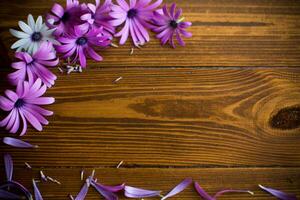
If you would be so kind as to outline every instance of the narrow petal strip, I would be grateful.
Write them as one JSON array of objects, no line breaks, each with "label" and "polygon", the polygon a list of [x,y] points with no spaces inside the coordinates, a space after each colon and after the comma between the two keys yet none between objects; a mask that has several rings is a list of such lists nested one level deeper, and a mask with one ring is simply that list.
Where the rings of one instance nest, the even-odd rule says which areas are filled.
[{"label": "narrow petal strip", "polygon": [[177,194],[181,192],[185,189],[192,183],[192,179],[191,178],[187,178],[185,179],[175,187],[165,196],[160,200],[164,200],[171,197],[176,195]]},{"label": "narrow petal strip", "polygon": [[129,186],[125,186],[125,196],[129,198],[142,198],[158,196],[160,195],[161,191],[155,191],[142,189]]},{"label": "narrow petal strip", "polygon": [[200,183],[196,182],[194,183],[194,187],[200,196],[205,200],[216,200],[208,194],[199,184]]},{"label": "narrow petal strip", "polygon": [[5,154],[4,157],[5,170],[7,179],[7,181],[12,181],[13,171],[13,165],[12,156],[11,158],[10,154]]},{"label": "narrow petal strip", "polygon": [[292,194],[288,194],[279,190],[274,189],[272,188],[268,188],[261,185],[259,185],[260,188],[265,191],[271,194],[279,199],[284,200],[297,200],[297,197],[296,196]]},{"label": "narrow petal strip", "polygon": [[43,200],[43,199],[38,187],[37,186],[35,180],[32,180],[34,192],[35,200]]},{"label": "narrow petal strip", "polygon": [[39,146],[35,145],[31,145],[31,144],[15,138],[8,137],[4,137],[3,139],[3,143],[4,143],[10,146],[20,148],[36,148]]}]

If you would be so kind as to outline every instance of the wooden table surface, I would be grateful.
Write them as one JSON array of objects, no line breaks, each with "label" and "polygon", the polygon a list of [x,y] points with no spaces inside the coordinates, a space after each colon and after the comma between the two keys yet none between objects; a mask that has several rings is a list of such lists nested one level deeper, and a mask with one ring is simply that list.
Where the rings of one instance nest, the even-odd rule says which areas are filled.
[{"label": "wooden table surface", "polygon": [[[198,181],[210,194],[224,188],[247,189],[256,192],[254,196],[246,194],[229,194],[219,199],[254,200],[276,199],[258,189],[257,184],[280,189],[300,196],[300,1],[293,0],[173,0],[183,9],[186,19],[192,21],[194,25],[189,29],[193,34],[192,38],[186,40],[188,46],[175,49],[160,47],[159,42],[153,38],[142,50],[137,50],[130,56],[130,44],[103,52],[104,61],[96,63],[89,60],[87,69],[81,74],[60,74],[56,68],[52,70],[59,76],[55,86],[47,91],[47,95],[56,97],[56,104],[46,107],[55,112],[43,132],[36,132],[31,128],[23,139],[41,147],[34,150],[23,150],[11,148],[0,143],[0,152],[9,152],[13,157],[15,165],[15,179],[31,188],[30,179],[39,177],[39,169],[61,181],[62,185],[44,183],[39,185],[45,200],[66,200],[69,193],[76,195],[81,188],[80,172],[83,168],[89,171],[96,168],[96,176],[103,184],[117,184],[124,181],[130,185],[152,189],[159,189],[166,192],[185,177],[191,177]],[[34,15],[45,14],[55,1],[49,0],[0,0],[0,23],[1,93],[9,87],[4,78],[9,71],[14,56],[10,46],[15,40],[8,32],[8,28],[17,28],[17,21],[26,19],[28,12]],[[192,187],[172,199],[200,199]],[[99,195],[91,188],[87,199],[100,199]],[[24,162],[31,163],[33,170],[25,169]],[[116,165],[124,159],[124,164],[117,170]],[[10,135],[1,129],[1,137]],[[124,77],[117,83],[112,82],[119,77]],[[2,169],[0,178],[4,177]]]}]

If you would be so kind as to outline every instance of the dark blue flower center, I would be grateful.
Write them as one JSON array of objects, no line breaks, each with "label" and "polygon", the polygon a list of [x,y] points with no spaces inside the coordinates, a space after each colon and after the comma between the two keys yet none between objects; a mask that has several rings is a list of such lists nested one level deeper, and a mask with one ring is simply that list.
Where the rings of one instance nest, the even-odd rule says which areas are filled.
[{"label": "dark blue flower center", "polygon": [[19,108],[23,106],[25,102],[24,101],[23,99],[19,99],[15,102],[14,106],[17,108]]},{"label": "dark blue flower center", "polygon": [[88,38],[82,37],[81,37],[77,39],[76,42],[77,45],[81,45],[81,46],[86,44],[88,40],[86,39]]},{"label": "dark blue flower center", "polygon": [[31,36],[32,41],[36,42],[41,40],[42,38],[42,34],[39,32],[34,32]]},{"label": "dark blue flower center", "polygon": [[175,20],[171,20],[170,23],[169,23],[172,28],[176,29],[178,25],[178,24]]},{"label": "dark blue flower center", "polygon": [[70,14],[68,12],[64,12],[63,16],[61,17],[61,21],[64,22],[68,21],[70,18]]},{"label": "dark blue flower center", "polygon": [[130,9],[127,13],[127,17],[130,18],[134,18],[137,14],[137,10],[135,9]]}]

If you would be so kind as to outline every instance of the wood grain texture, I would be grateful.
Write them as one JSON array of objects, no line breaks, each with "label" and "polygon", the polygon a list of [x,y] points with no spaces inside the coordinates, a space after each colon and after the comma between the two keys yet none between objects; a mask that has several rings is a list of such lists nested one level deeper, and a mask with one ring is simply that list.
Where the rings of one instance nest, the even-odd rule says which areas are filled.
[{"label": "wood grain texture", "polygon": [[[90,166],[112,166],[122,160],[126,160],[128,166],[300,166],[300,131],[299,123],[294,127],[282,129],[271,126],[270,119],[283,109],[290,108],[295,109],[299,108],[300,90],[300,72],[299,68],[289,69],[248,69],[241,70],[225,69],[221,70],[185,69],[125,69],[90,69],[81,74],[60,75],[55,87],[51,88],[46,95],[56,97],[56,103],[48,107],[56,113],[50,120],[50,125],[45,127],[44,131],[40,133],[30,130],[25,138],[32,143],[41,145],[39,149],[29,154],[13,149],[8,150],[16,155],[16,161],[19,166],[25,160],[37,166],[70,166],[71,162],[73,167]],[[120,76],[124,78],[117,83],[113,81]],[[8,148],[2,145],[1,152]],[[80,158],[89,155],[84,159]]]},{"label": "wood grain texture", "polygon": [[[124,179],[128,185],[156,190],[162,190],[164,195],[186,177],[190,177],[199,182],[208,193],[212,194],[225,188],[246,189],[253,191],[255,193],[254,197],[248,194],[227,194],[217,199],[224,200],[276,200],[268,194],[260,190],[256,185],[259,184],[281,189],[287,192],[300,195],[300,168],[291,168],[287,169],[275,168],[229,169],[225,168],[213,169],[159,169],[155,168],[145,169],[116,169],[98,168],[95,175],[102,184],[113,185],[123,183]],[[80,179],[80,169],[43,169],[44,173],[59,180],[63,185],[57,185],[53,183],[40,183],[39,185],[41,192],[46,200],[68,199],[68,194],[76,195],[79,191],[83,183]],[[32,170],[18,169],[15,174],[14,178],[18,181],[21,176],[21,183],[25,184],[28,188],[31,188],[31,178],[39,178],[39,169]],[[183,192],[172,198],[173,200],[201,199],[197,194],[192,185]],[[91,187],[85,200],[101,199],[100,195]],[[86,170],[86,176],[90,171]],[[120,193],[121,200],[124,199]],[[159,199],[157,198],[149,198],[152,199]]]},{"label": "wood grain texture", "polygon": [[[190,30],[193,34],[192,38],[186,40],[188,47],[173,50],[168,47],[161,48],[157,40],[152,37],[152,41],[141,50],[136,50],[133,56],[128,56],[131,48],[129,44],[117,49],[109,49],[103,53],[104,61],[99,64],[89,61],[89,67],[109,66],[110,67],[149,66],[153,67],[164,66],[172,67],[175,66],[185,66],[189,67],[194,66],[241,66],[246,67],[253,66],[257,67],[268,66],[276,66],[281,67],[294,66],[298,67],[300,64],[300,28],[299,24],[300,18],[300,5],[299,1],[291,0],[282,1],[274,0],[189,0],[187,4],[186,1],[176,1],[179,6],[183,8],[186,19],[194,23]],[[26,19],[28,11],[36,16],[46,14],[50,9],[54,1],[44,0],[28,0],[24,1],[16,0],[1,0],[0,5],[0,18],[5,20],[0,20],[0,37],[11,59],[12,58],[12,51],[8,51],[15,39],[9,34],[8,29],[13,27],[17,29],[17,21]],[[57,2],[63,3],[65,0],[58,0]],[[171,3],[171,0],[167,0],[166,3]]]},{"label": "wood grain texture", "polygon": [[[88,68],[81,74],[61,75],[56,68],[52,69],[59,77],[55,86],[47,91],[47,95],[56,97],[56,103],[47,107],[56,114],[49,118],[50,123],[40,134],[31,128],[23,139],[41,147],[33,150],[14,149],[0,143],[0,157],[5,151],[12,154],[15,166],[14,178],[29,187],[32,178],[39,178],[38,171],[42,169],[48,175],[62,181],[62,186],[44,182],[39,185],[45,200],[65,200],[69,193],[76,195],[81,188],[80,173],[81,168],[96,168],[96,175],[101,182],[107,184],[117,184],[125,181],[130,185],[152,189],[159,189],[166,192],[184,178],[191,177],[198,181],[211,194],[223,188],[249,189],[255,192],[255,196],[244,194],[227,195],[219,199],[238,200],[254,199],[259,200],[275,199],[258,189],[257,184],[273,187],[300,196],[300,25],[300,2],[295,0],[189,0],[175,2],[183,8],[185,18],[194,23],[190,30],[193,34],[192,38],[186,40],[188,47],[172,49],[168,47],[160,47],[153,34],[151,42],[130,56],[130,43],[118,48],[112,48],[102,52],[105,61],[98,63],[88,60]],[[54,2],[64,3],[64,0],[0,0],[0,93],[10,87],[5,79],[13,59],[13,51],[9,48],[15,40],[8,32],[9,28],[17,28],[17,20],[25,20],[29,12],[36,16],[46,14]],[[191,187],[174,199],[200,199]],[[100,199],[99,195],[91,188],[87,199]],[[24,168],[24,162],[29,162],[33,167],[33,171]],[[0,178],[4,177],[3,165],[0,161]],[[8,135],[4,129],[0,129],[1,138]],[[116,169],[116,165],[124,159],[121,169]],[[123,77],[119,82],[113,83],[119,77]],[[0,112],[1,120],[5,113]],[[168,4],[173,1],[165,0]]]}]

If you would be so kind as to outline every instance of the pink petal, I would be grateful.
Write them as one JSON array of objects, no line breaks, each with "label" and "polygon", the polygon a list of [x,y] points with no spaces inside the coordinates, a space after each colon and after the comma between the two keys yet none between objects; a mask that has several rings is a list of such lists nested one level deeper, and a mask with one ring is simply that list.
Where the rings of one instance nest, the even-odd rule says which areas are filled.
[{"label": "pink petal", "polygon": [[26,119],[36,130],[41,131],[43,130],[41,129],[43,129],[41,124],[36,117],[29,112],[25,109],[22,109],[22,111]]}]

